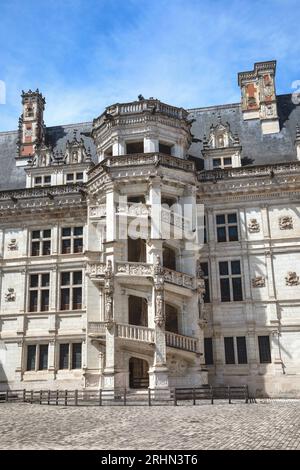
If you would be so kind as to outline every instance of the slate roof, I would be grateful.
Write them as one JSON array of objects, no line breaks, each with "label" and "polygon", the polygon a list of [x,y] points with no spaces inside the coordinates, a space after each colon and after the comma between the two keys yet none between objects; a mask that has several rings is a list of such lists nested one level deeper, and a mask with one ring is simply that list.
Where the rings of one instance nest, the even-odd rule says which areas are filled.
[{"label": "slate roof", "polygon": [[[293,105],[290,94],[277,96],[277,103],[280,122],[280,132],[276,134],[262,135],[260,119],[244,121],[240,104],[233,104],[192,109],[188,110],[190,114],[196,121],[192,124],[192,132],[196,138],[203,139],[204,135],[209,136],[209,126],[217,124],[219,114],[223,123],[229,122],[231,132],[238,135],[242,149],[242,158],[247,158],[249,163],[256,165],[260,164],[277,163],[296,160],[295,138],[297,124],[300,124],[300,105]],[[16,167],[15,160],[17,145],[18,131],[0,132],[0,190],[25,188],[25,174],[24,167]],[[73,130],[78,129],[77,138],[83,137],[86,147],[90,147],[93,162],[97,162],[95,146],[91,137],[89,136],[92,128],[92,122],[58,126],[46,128],[46,143],[50,143],[54,150],[65,150],[66,140],[73,140]],[[202,168],[202,142],[192,144],[189,150],[189,155],[198,162],[198,169]]]}]

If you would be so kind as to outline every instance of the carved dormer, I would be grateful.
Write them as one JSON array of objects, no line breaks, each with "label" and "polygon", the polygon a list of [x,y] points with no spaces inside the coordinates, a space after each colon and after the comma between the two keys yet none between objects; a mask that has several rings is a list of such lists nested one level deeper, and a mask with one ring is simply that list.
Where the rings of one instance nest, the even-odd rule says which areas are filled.
[{"label": "carved dormer", "polygon": [[233,134],[228,123],[222,124],[220,114],[218,117],[218,123],[215,125],[211,125],[208,138],[204,135],[203,142],[203,148],[202,152],[204,159],[206,171],[216,168],[228,168],[241,166],[241,148],[238,136]]},{"label": "carved dormer", "polygon": [[34,157],[30,160],[28,162],[31,167],[40,168],[45,168],[51,166],[53,162],[53,152],[51,147],[46,145],[44,141],[36,152]]},{"label": "carved dormer", "polygon": [[76,128],[73,132],[73,140],[71,141],[68,140],[66,145],[65,162],[67,164],[78,164],[86,162],[91,162],[91,158],[89,150],[86,150],[84,142],[82,138],[79,141],[77,138],[77,131]]}]

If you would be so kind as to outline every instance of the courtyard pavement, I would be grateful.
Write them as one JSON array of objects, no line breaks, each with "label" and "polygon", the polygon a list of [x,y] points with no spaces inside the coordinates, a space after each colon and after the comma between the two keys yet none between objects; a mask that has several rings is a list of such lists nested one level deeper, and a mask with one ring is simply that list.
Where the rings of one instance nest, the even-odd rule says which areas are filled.
[{"label": "courtyard pavement", "polygon": [[300,449],[300,400],[280,400],[266,401],[262,400],[255,404],[234,403],[230,405],[224,402],[212,405],[205,403],[195,406],[182,405],[177,407],[171,406],[154,406],[150,408],[146,406],[114,407],[71,407],[18,403],[0,403],[0,449],[76,449],[127,450],[138,449],[146,450],[233,449]]}]

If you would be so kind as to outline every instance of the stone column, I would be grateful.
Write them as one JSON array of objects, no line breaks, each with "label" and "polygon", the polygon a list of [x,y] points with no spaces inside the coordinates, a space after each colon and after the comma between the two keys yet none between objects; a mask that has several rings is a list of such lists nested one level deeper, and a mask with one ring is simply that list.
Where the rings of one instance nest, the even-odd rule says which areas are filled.
[{"label": "stone column", "polygon": [[116,218],[115,197],[115,192],[113,187],[112,187],[107,191],[106,196],[106,215],[107,213],[106,220],[106,242],[116,241]]},{"label": "stone column", "polygon": [[48,356],[48,369],[49,379],[51,380],[55,379],[56,372],[55,355],[55,351],[56,341],[53,339],[49,341]]},{"label": "stone column", "polygon": [[154,320],[155,324],[154,333],[155,337],[154,339],[155,343],[154,360],[153,366],[149,369],[150,387],[152,389],[168,389],[168,369],[166,364],[167,356],[167,352],[165,334],[165,316],[164,293],[164,281],[163,270],[159,256],[158,255],[154,267],[154,288],[153,292],[155,308],[155,315]]},{"label": "stone column", "polygon": [[152,134],[146,134],[144,138],[144,153],[151,153],[158,152],[159,150],[159,143],[158,138],[156,135]]},{"label": "stone column", "polygon": [[17,382],[21,382],[23,379],[23,372],[25,368],[25,366],[23,363],[23,357],[24,343],[23,339],[21,339],[17,341],[18,349],[17,353],[18,355],[16,363],[15,376],[15,381]]},{"label": "stone column", "polygon": [[109,259],[107,265],[105,272],[104,290],[105,306],[105,311],[104,313],[106,325],[106,343],[105,366],[103,374],[103,389],[114,389],[115,385],[115,347],[116,325],[114,321],[114,307],[113,303],[114,285],[114,281],[112,268],[112,264]]},{"label": "stone column", "polygon": [[151,239],[162,239],[161,232],[161,182],[160,178],[156,178],[151,180],[149,186],[149,202],[151,206]]}]

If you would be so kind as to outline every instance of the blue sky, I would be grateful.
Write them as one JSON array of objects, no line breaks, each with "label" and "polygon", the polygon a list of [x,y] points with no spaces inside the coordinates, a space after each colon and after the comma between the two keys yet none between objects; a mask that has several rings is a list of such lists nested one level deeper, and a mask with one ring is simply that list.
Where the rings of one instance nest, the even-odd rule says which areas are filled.
[{"label": "blue sky", "polygon": [[6,84],[6,104],[0,104],[0,131],[15,129],[21,112],[20,95],[22,89],[40,89],[46,98],[45,122],[47,126],[91,120],[102,112],[105,106],[114,103],[134,100],[140,92],[146,97],[153,96],[171,104],[188,108],[235,102],[239,101],[240,93],[237,83],[237,72],[251,69],[255,61],[277,59],[277,93],[290,93],[292,81],[300,79],[300,0],[237,0],[13,0],[0,0],[0,38],[1,42],[0,77]]}]

